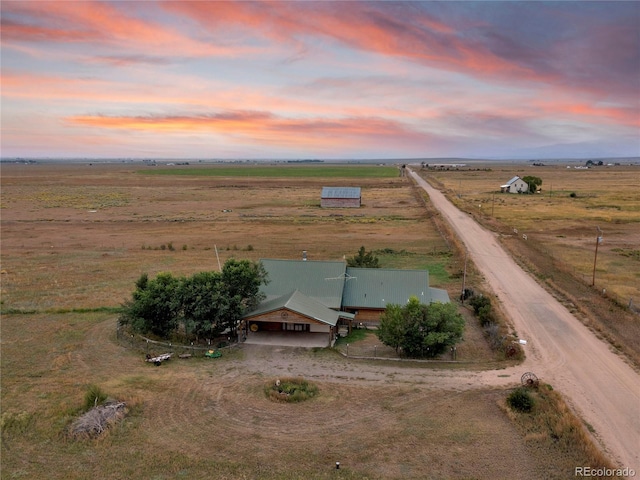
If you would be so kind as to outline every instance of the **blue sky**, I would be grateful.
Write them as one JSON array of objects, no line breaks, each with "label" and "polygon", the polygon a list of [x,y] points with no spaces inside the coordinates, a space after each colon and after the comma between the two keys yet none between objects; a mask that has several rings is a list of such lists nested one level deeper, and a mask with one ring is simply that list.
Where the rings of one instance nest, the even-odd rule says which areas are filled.
[{"label": "blue sky", "polygon": [[530,158],[640,156],[640,3],[636,2],[161,2],[78,2],[2,1],[1,151],[2,157],[147,158],[324,158],[328,159],[469,157],[474,158]]}]

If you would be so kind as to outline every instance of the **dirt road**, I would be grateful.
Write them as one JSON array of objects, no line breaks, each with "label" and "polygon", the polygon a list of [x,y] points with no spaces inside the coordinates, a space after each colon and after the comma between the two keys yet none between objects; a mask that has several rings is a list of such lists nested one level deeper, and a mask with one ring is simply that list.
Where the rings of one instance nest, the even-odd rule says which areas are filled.
[{"label": "dirt road", "polygon": [[519,369],[532,371],[546,383],[553,385],[566,395],[570,404],[582,418],[594,428],[596,437],[607,454],[622,467],[628,467],[640,472],[640,380],[638,374],[581,323],[559,302],[516,264],[499,244],[495,234],[482,228],[467,214],[459,210],[437,190],[411,170],[411,174],[420,187],[425,189],[433,203],[464,243],[469,254],[497,296],[520,338],[528,341],[525,347],[527,359]]}]

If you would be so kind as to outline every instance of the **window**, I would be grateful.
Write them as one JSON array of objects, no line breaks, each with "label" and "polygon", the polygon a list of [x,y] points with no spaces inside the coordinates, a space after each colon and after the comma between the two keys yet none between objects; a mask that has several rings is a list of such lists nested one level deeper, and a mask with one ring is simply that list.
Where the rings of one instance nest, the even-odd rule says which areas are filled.
[{"label": "window", "polygon": [[283,330],[288,331],[295,331],[299,332],[310,331],[309,324],[291,323],[283,323]]}]

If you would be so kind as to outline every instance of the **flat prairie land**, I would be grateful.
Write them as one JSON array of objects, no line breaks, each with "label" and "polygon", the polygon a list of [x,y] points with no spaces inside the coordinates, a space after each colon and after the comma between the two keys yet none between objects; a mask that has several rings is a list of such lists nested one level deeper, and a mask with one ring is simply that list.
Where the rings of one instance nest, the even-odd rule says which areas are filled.
[{"label": "flat prairie land", "polygon": [[[527,242],[540,244],[558,260],[566,263],[585,282],[592,283],[596,238],[602,234],[603,240],[599,245],[596,268],[596,286],[606,289],[628,303],[631,298],[640,305],[640,191],[640,166],[603,166],[581,169],[553,166],[533,167],[527,164],[503,165],[491,164],[484,168],[450,171],[429,171],[429,174],[451,192],[458,203],[486,217],[493,217],[509,229],[505,233],[521,239],[523,234],[527,236]],[[500,193],[500,186],[516,175],[521,177],[536,176],[543,180],[541,194],[529,195]],[[603,233],[598,233],[597,226]]]},{"label": "flat prairie land", "polygon": [[[171,175],[171,167],[150,167],[114,164],[43,165],[2,165],[2,292],[5,308],[27,309],[118,306],[130,293],[141,273],[153,275],[164,270],[183,276],[204,270],[215,270],[229,258],[271,258],[300,259],[305,249],[310,260],[338,260],[356,254],[361,245],[368,250],[385,250],[384,266],[390,268],[429,268],[434,270],[433,285],[445,288],[452,260],[448,246],[432,223],[409,179],[400,177],[395,167],[363,167],[361,176],[353,179],[353,167],[347,167],[348,177],[336,177],[335,168],[328,170],[325,178],[318,176],[318,167],[282,167],[283,177],[274,178],[249,174],[251,168],[193,167],[191,175]],[[361,186],[363,207],[357,208],[324,209],[320,207],[321,186],[350,186]],[[314,172],[312,177],[297,178],[292,172]],[[223,176],[202,173],[220,168]]]},{"label": "flat prairie land", "polygon": [[[505,407],[505,398],[519,376],[506,387],[478,381],[477,370],[484,370],[483,379],[499,377],[501,371],[486,371],[489,359],[480,329],[469,321],[461,353],[474,357],[468,371],[451,371],[445,367],[348,359],[333,350],[307,350],[245,346],[225,351],[221,359],[174,359],[157,367],[143,361],[144,354],[116,337],[116,314],[100,311],[118,306],[129,297],[140,274],[167,271],[179,276],[216,268],[228,258],[299,258],[306,249],[309,259],[336,260],[355,254],[361,245],[380,254],[384,268],[429,268],[434,286],[448,289],[453,299],[460,289],[460,261],[437,229],[432,211],[408,179],[391,170],[379,177],[362,171],[361,176],[293,176],[268,177],[227,171],[224,175],[148,175],[149,169],[171,171],[166,167],[144,167],[125,164],[65,165],[2,165],[1,220],[2,337],[1,342],[2,478],[86,479],[103,478],[331,479],[480,478],[562,479],[572,477],[575,465],[611,466],[604,460],[585,455],[584,444],[541,420],[542,429],[533,429]],[[64,432],[79,413],[87,387],[93,383],[129,407],[128,417],[97,440],[73,441]],[[263,385],[285,376],[302,376],[318,385],[320,396],[302,404],[275,404],[264,397]],[[323,209],[319,206],[321,186],[362,186],[363,206],[359,209]],[[571,431],[583,428],[574,418]]]}]

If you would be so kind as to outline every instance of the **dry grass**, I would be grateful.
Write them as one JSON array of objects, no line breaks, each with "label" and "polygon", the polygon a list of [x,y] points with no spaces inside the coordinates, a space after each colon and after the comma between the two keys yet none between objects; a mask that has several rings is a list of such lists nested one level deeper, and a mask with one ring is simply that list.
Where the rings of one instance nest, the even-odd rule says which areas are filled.
[{"label": "dry grass", "polygon": [[[452,260],[441,252],[448,252],[447,246],[427,217],[407,178],[357,180],[363,191],[363,207],[359,209],[320,209],[319,199],[322,186],[328,184],[354,184],[352,179],[284,179],[193,177],[166,178],[139,175],[133,166],[108,165],[94,166],[7,165],[3,166],[2,189],[2,294],[5,308],[40,309],[117,306],[128,296],[136,279],[144,272],[154,275],[164,270],[185,276],[204,269],[214,270],[228,258],[300,258],[304,249],[312,260],[338,259],[355,254],[362,244],[369,250],[390,248],[409,255],[384,256],[385,267],[422,268],[431,266],[445,272]],[[94,198],[126,197],[121,204],[105,205],[95,211],[85,209],[85,201],[65,203],[42,196],[34,195],[33,191],[85,191],[91,185]],[[446,275],[439,275],[433,281],[446,280]]]},{"label": "dry grass", "polygon": [[[2,394],[3,412],[30,419],[2,436],[2,478],[25,478],[78,479],[99,476],[103,478],[204,478],[215,470],[217,478],[312,479],[334,478],[335,461],[341,461],[341,477],[381,479],[429,478],[567,478],[570,474],[564,449],[559,455],[550,449],[541,463],[538,448],[500,409],[507,392],[489,389],[435,390],[424,384],[396,384],[380,365],[380,381],[343,380],[342,373],[356,367],[340,357],[312,352],[290,352],[285,359],[298,365],[327,365],[325,375],[314,379],[321,393],[314,399],[298,404],[275,404],[263,395],[266,378],[254,370],[242,351],[214,360],[199,358],[175,361],[155,367],[144,362],[142,355],[122,347],[114,341],[115,320],[106,314],[66,315],[10,315],[3,319]],[[127,403],[131,413],[96,440],[78,442],[66,440],[67,427],[79,415],[87,385],[98,384],[106,393]],[[572,458],[581,465],[587,460],[579,451]]]},{"label": "dry grass", "polygon": [[[504,226],[503,233],[517,236],[528,235],[528,241],[541,244],[557,261],[566,263],[576,276],[591,284],[598,225],[603,231],[604,241],[599,248],[595,282],[599,288],[605,288],[627,302],[631,297],[640,305],[640,265],[637,258],[629,254],[640,246],[640,198],[636,192],[640,181],[640,166],[601,167],[587,170],[568,169],[564,166],[532,167],[521,164],[508,165],[487,165],[491,170],[429,171],[428,175],[442,184],[453,196],[457,203],[481,216],[492,217]],[[534,195],[501,194],[498,187],[514,175],[533,175],[543,179],[543,193]],[[570,193],[576,193],[575,198],[570,197]],[[517,235],[512,231],[518,229]]]},{"label": "dry grass", "polygon": [[[640,262],[636,252],[640,243],[640,198],[637,194],[637,186],[640,182],[640,166],[601,167],[587,170],[568,169],[564,166],[531,167],[520,164],[479,164],[457,171],[423,171],[429,180],[440,185],[458,206],[474,215],[481,223],[500,234],[503,245],[528,269],[540,278],[541,283],[554,292],[579,318],[599,335],[607,339],[615,349],[625,354],[636,366],[640,366],[640,319],[626,308],[630,301],[640,306]],[[543,179],[543,193],[535,195],[501,194],[498,186],[514,176],[534,175]],[[603,230],[604,242],[599,245],[596,269],[596,286],[592,287],[597,225]],[[568,196],[575,191],[577,198]]]},{"label": "dry grass", "polygon": [[[290,479],[336,478],[335,461],[341,461],[341,479],[472,478],[567,478],[572,474],[551,450],[542,465],[527,439],[500,409],[506,392],[460,385],[456,390],[435,389],[417,378],[415,384],[397,383],[382,364],[378,380],[345,380],[344,371],[356,371],[359,365],[330,352],[269,352],[273,357],[250,359],[240,350],[217,359],[172,360],[158,368],[143,362],[144,355],[115,341],[115,316],[104,312],[51,313],[58,309],[114,307],[128,297],[140,272],[186,274],[217,267],[215,245],[222,263],[231,256],[256,259],[263,257],[299,258],[302,250],[307,250],[311,259],[335,259],[354,254],[361,244],[372,250],[391,249],[409,254],[384,257],[385,266],[436,266],[453,275],[461,271],[460,258],[456,259],[453,238],[443,239],[433,218],[407,179],[361,180],[365,206],[358,210],[321,210],[317,202],[323,179],[140,178],[130,166],[2,166],[2,310],[36,309],[29,315],[2,314],[2,478],[84,479],[89,478],[147,478]],[[87,385],[96,384],[110,396],[127,403],[130,415],[93,441],[74,442],[63,435],[81,412]],[[317,398],[298,404],[275,404],[266,398],[262,389],[267,378],[251,364],[270,364],[277,355],[286,372],[306,365],[324,372],[313,379],[321,391]],[[467,353],[478,361],[490,360],[479,331],[470,329]],[[436,278],[454,297],[459,291],[459,279]],[[87,211],[90,195],[102,201],[96,212]],[[353,184],[352,180],[336,180],[332,184]],[[175,250],[159,249],[171,241]],[[576,457],[582,465],[588,457]],[[56,190],[64,193],[52,200]]]},{"label": "dry grass", "polygon": [[[547,458],[551,454],[559,461],[545,475],[549,478],[564,478],[558,475],[558,469],[563,472],[571,471],[577,466],[588,466],[594,469],[610,469],[617,468],[590,441],[586,426],[573,414],[560,394],[556,392],[548,385],[544,384],[535,389],[527,389],[534,400],[534,407],[530,413],[519,413],[514,411],[505,404],[501,405],[521,432],[530,450],[530,454],[544,467]],[[576,449],[577,444],[580,448]]]}]

